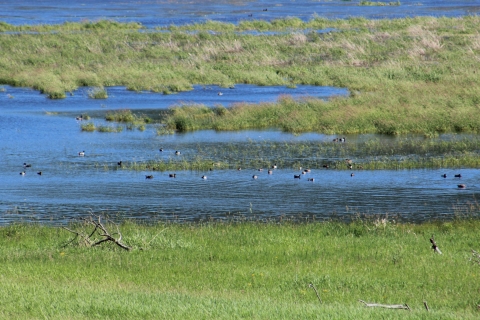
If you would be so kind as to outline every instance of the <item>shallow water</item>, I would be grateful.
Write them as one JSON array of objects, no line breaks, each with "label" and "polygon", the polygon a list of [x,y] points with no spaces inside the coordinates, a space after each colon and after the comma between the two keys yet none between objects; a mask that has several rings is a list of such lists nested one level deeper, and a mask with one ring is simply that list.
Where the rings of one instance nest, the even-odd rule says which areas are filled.
[{"label": "shallow water", "polygon": [[427,0],[402,0],[400,6],[359,6],[359,1],[345,1],[341,0],[325,1],[312,0],[300,1],[289,0],[275,1],[261,0],[255,1],[222,0],[216,1],[162,0],[152,1],[148,0],[132,1],[107,0],[103,1],[86,0],[80,1],[66,0],[62,1],[50,0],[40,0],[7,1],[1,0],[0,5],[0,20],[14,25],[29,24],[55,24],[71,21],[77,22],[86,20],[93,21],[100,19],[111,19],[123,22],[141,22],[145,27],[152,28],[162,26],[190,24],[211,20],[234,23],[244,20],[251,19],[271,20],[293,16],[298,17],[304,20],[309,20],[316,16],[333,19],[353,17],[361,17],[377,19],[422,16],[460,16],[478,14],[480,10],[480,0],[443,1]]},{"label": "shallow water", "polygon": [[[103,114],[108,110],[127,108],[138,110],[164,109],[183,101],[197,101],[211,106],[219,103],[243,101],[273,101],[285,92],[301,98],[305,92],[312,93],[312,88],[301,87],[297,89],[239,86],[234,89],[196,87],[194,91],[170,95],[131,92],[121,88],[107,88],[111,96],[106,100],[89,99],[85,87],[63,100],[50,100],[32,89],[6,87],[0,94],[0,224],[21,220],[62,223],[81,214],[106,212],[123,218],[166,219],[194,221],[207,218],[224,219],[234,216],[265,218],[288,217],[295,219],[305,215],[320,220],[334,216],[347,219],[359,214],[384,214],[397,215],[404,220],[415,221],[452,216],[456,210],[475,202],[480,174],[476,169],[451,170],[355,171],[354,178],[346,170],[314,169],[300,179],[294,179],[294,174],[300,174],[300,169],[278,168],[270,175],[256,168],[204,171],[177,171],[177,178],[169,178],[169,172],[133,171],[117,169],[117,162],[140,162],[152,160],[175,160],[192,159],[201,152],[209,153],[213,161],[222,161],[227,155],[213,151],[233,146],[240,148],[256,143],[331,143],[332,136],[314,133],[295,135],[274,130],[229,132],[202,131],[189,133],[158,136],[153,126],[142,132],[137,130],[114,133],[84,132],[80,130],[81,121],[76,121],[75,116],[81,113]],[[371,139],[390,140],[396,138],[371,135],[347,136],[347,143],[358,143]],[[347,92],[341,89],[316,88],[320,97]],[[295,160],[301,163],[312,159],[311,155],[299,154]],[[281,150],[257,157],[280,158]],[[459,182],[469,186],[464,190],[457,189]],[[23,168],[23,162],[32,164],[31,168]],[[225,94],[219,97],[216,90],[224,90]],[[78,156],[78,151],[86,151],[85,157]],[[151,181],[144,178],[149,174],[155,175]],[[462,178],[453,178],[456,173],[462,173]],[[91,121],[105,123],[99,117]],[[175,156],[175,150],[181,150],[181,156]],[[208,175],[206,180],[201,180],[201,175]],[[308,181],[308,177],[315,178],[314,182]],[[446,172],[449,178],[440,177]],[[18,174],[25,170],[25,177]],[[259,179],[251,179],[255,173]]]},{"label": "shallow water", "polygon": [[[219,104],[229,107],[232,103],[274,101],[282,95],[327,97],[348,94],[345,89],[300,86],[296,89],[237,85],[234,90],[212,86],[195,86],[192,91],[171,95],[129,92],[120,87],[108,88],[109,99],[105,100],[88,99],[88,88],[81,88],[65,99],[52,101],[32,89],[4,87],[6,91],[0,94],[0,225],[16,221],[40,221],[45,223],[60,224],[84,214],[102,212],[123,218],[154,220],[197,221],[203,219],[230,219],[234,217],[265,219],[284,217],[300,220],[305,217],[321,220],[333,217],[349,219],[358,214],[390,214],[407,221],[449,218],[476,202],[480,173],[475,169],[448,170],[356,171],[352,178],[349,171],[317,169],[299,179],[292,178],[301,171],[280,167],[270,175],[252,168],[207,171],[179,171],[175,179],[168,177],[169,172],[161,172],[117,170],[117,161],[132,162],[192,159],[200,152],[212,152],[211,158],[220,162],[226,154],[213,152],[233,145],[245,148],[254,143],[331,143],[332,136],[314,133],[295,135],[272,130],[232,132],[203,131],[190,133],[158,136],[152,126],[143,132],[136,130],[117,133],[82,132],[75,117],[82,113],[92,115],[94,123],[105,123],[102,119],[106,111],[122,109],[142,110],[150,114],[164,110],[173,105],[196,103],[212,106]],[[442,16],[455,17],[479,13],[480,0],[458,1],[401,1],[401,6],[358,6],[358,1],[234,1],[101,1],[85,0],[81,1],[27,0],[19,2],[0,0],[0,20],[14,25],[31,24],[55,24],[70,21],[109,19],[123,22],[138,21],[148,28],[203,22],[209,20],[235,23],[250,19],[270,20],[295,16],[307,21],[317,16],[333,19],[353,17],[378,18],[395,18],[419,16]],[[347,143],[358,143],[372,139],[388,142],[393,137],[363,135],[347,137]],[[313,160],[311,155],[299,154],[295,160],[300,163]],[[272,149],[266,157],[273,160],[281,154]],[[23,162],[32,163],[32,168],[23,168]],[[458,189],[458,183],[467,184],[467,189]],[[182,150],[180,158],[174,155],[175,150]],[[84,150],[87,156],[79,157],[78,152]],[[149,174],[155,175],[151,181],[144,178]],[[453,178],[456,173],[461,173],[463,178]],[[207,175],[208,179],[202,180],[201,175]],[[25,177],[18,173],[25,170]],[[251,178],[258,173],[258,179]]]}]

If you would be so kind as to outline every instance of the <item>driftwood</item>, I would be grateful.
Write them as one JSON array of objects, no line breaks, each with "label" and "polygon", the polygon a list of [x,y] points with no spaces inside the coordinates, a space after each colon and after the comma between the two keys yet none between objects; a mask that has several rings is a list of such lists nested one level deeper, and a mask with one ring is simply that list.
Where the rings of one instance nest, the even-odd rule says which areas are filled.
[{"label": "driftwood", "polygon": [[372,303],[368,303],[362,300],[358,300],[363,303],[364,303],[366,307],[378,307],[392,309],[398,309],[411,310],[409,306],[407,304],[401,305],[403,304],[395,305],[391,305]]},{"label": "driftwood", "polygon": [[313,288],[320,303],[322,303],[320,296],[316,288],[313,284],[314,283],[310,283],[309,286],[309,287]]},{"label": "driftwood", "polygon": [[[110,241],[114,243],[121,248],[125,250],[131,250],[130,247],[122,243],[122,235],[118,227],[118,225],[114,224],[118,232],[110,233],[101,220],[102,217],[97,215],[91,214],[89,218],[84,218],[83,220],[85,225],[93,227],[93,231],[87,234],[84,230],[78,231],[66,227],[62,227],[62,228],[76,235],[74,238],[64,245],[64,247],[71,243],[75,240],[79,238],[87,247],[91,247],[99,245],[105,242]],[[117,235],[117,238],[113,237]]]},{"label": "driftwood", "polygon": [[432,249],[434,250],[434,254],[436,251],[437,253],[442,254],[442,253],[438,247],[434,239],[434,235],[432,235],[432,237],[430,239],[431,245],[432,243]]}]

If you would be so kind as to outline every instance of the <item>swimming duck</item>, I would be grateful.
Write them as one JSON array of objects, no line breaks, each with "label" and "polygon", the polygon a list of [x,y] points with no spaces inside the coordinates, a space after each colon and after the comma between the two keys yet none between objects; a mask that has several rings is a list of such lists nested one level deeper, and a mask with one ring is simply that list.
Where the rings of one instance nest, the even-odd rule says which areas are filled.
[{"label": "swimming duck", "polygon": [[42,171],[40,171],[36,173],[39,175],[42,175]]},{"label": "swimming duck", "polygon": [[77,153],[79,154],[77,155],[81,156],[85,156],[85,151],[82,151]]},{"label": "swimming duck", "polygon": [[207,179],[207,176],[205,175],[204,174],[201,178],[205,180]]},{"label": "swimming duck", "polygon": [[181,154],[180,151],[175,151],[175,155],[180,155]]},{"label": "swimming duck", "polygon": [[26,168],[30,167],[33,165],[25,163],[24,162],[23,167]]},{"label": "swimming duck", "polygon": [[162,152],[163,152],[163,148],[160,148],[159,151]]},{"label": "swimming duck", "polygon": [[461,178],[462,177],[461,174],[455,174],[456,179],[457,178]]},{"label": "swimming duck", "polygon": [[146,175],[146,179],[153,179],[153,175]]},{"label": "swimming duck", "polygon": [[304,169],[305,174],[306,173],[310,173],[311,171],[311,169]]},{"label": "swimming duck", "polygon": [[300,179],[301,177],[301,175],[294,175],[294,179]]},{"label": "swimming duck", "polygon": [[445,178],[448,176],[445,174],[443,174],[442,177]]},{"label": "swimming duck", "polygon": [[253,175],[252,178],[253,179],[257,179],[259,177],[257,175]]},{"label": "swimming duck", "polygon": [[120,161],[118,162],[117,163],[118,166],[122,166],[122,161]]},{"label": "swimming duck", "polygon": [[169,177],[174,178],[176,178],[176,173],[172,173],[174,174],[169,174]]},{"label": "swimming duck", "polygon": [[218,96],[222,96],[224,94],[222,92],[218,92]]},{"label": "swimming duck", "polygon": [[27,172],[24,171],[20,172],[20,175],[24,176],[26,173]]},{"label": "swimming duck", "polygon": [[267,172],[270,176],[273,172],[273,171],[269,169]]},{"label": "swimming duck", "polygon": [[354,177],[354,173],[351,173],[351,177]]},{"label": "swimming duck", "polygon": [[314,178],[308,178],[308,181],[314,182]]},{"label": "swimming duck", "polygon": [[459,187],[457,188],[464,189],[466,188],[466,185],[464,184],[463,184],[456,185]]},{"label": "swimming duck", "polygon": [[276,163],[270,167],[273,169],[277,169],[277,164]]}]

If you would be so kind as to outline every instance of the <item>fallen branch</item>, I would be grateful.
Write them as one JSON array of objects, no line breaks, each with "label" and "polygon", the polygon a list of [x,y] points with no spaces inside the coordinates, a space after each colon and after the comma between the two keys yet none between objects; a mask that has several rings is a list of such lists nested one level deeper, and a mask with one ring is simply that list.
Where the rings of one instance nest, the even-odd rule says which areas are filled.
[{"label": "fallen branch", "polygon": [[368,303],[362,300],[358,300],[363,303],[364,303],[366,307],[379,307],[391,309],[400,309],[411,310],[409,306],[407,304],[401,305],[391,305],[372,303]]},{"label": "fallen branch", "polygon": [[309,287],[313,288],[320,303],[321,304],[322,302],[319,294],[315,286],[311,283],[310,282]]},{"label": "fallen branch", "polygon": [[434,254],[436,252],[440,254],[442,254],[442,253],[438,247],[434,239],[434,235],[432,235],[431,239],[430,237],[430,241],[432,244],[432,249],[434,250]]},{"label": "fallen branch", "polygon": [[425,307],[428,312],[429,310],[429,308],[427,304],[427,301],[425,301],[423,302]]},{"label": "fallen branch", "polygon": [[[73,230],[66,227],[61,227],[64,229],[76,235],[74,238],[64,245],[64,247],[68,245],[78,238],[81,238],[83,242],[87,247],[91,247],[99,245],[105,242],[110,241],[114,243],[118,246],[127,251],[131,249],[130,247],[122,243],[122,235],[117,225],[110,221],[110,222],[116,226],[117,232],[113,233],[110,233],[101,220],[101,216],[97,215],[91,214],[89,218],[83,219],[85,224],[88,226],[92,226],[95,228],[88,234],[83,230],[79,231]],[[116,235],[118,238],[113,237]]]}]

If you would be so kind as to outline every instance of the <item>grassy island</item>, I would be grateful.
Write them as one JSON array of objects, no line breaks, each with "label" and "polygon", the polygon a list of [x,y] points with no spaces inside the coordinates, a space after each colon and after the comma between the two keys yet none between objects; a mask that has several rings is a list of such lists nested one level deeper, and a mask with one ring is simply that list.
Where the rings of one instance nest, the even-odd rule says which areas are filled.
[{"label": "grassy island", "polygon": [[[132,90],[149,90],[166,94],[191,89],[193,84],[216,84],[229,88],[237,83],[294,86],[300,84],[349,88],[350,96],[333,98],[327,102],[313,98],[298,101],[285,96],[277,102],[258,105],[241,104],[231,108],[207,108],[203,106],[182,106],[172,109],[165,122],[172,129],[184,131],[202,129],[231,130],[275,127],[289,132],[368,133],[396,134],[419,133],[430,135],[446,132],[480,132],[480,87],[479,83],[480,17],[468,16],[459,18],[439,18],[427,17],[375,20],[359,18],[332,20],[317,17],[305,22],[297,18],[282,19],[269,22],[257,20],[244,21],[236,25],[211,21],[206,23],[147,30],[137,23],[125,24],[107,21],[30,26],[16,26],[0,23],[0,45],[2,52],[0,59],[0,83],[35,88],[53,98],[64,98],[66,93],[82,86],[101,88],[120,85]],[[102,98],[109,98],[101,90]]]}]

